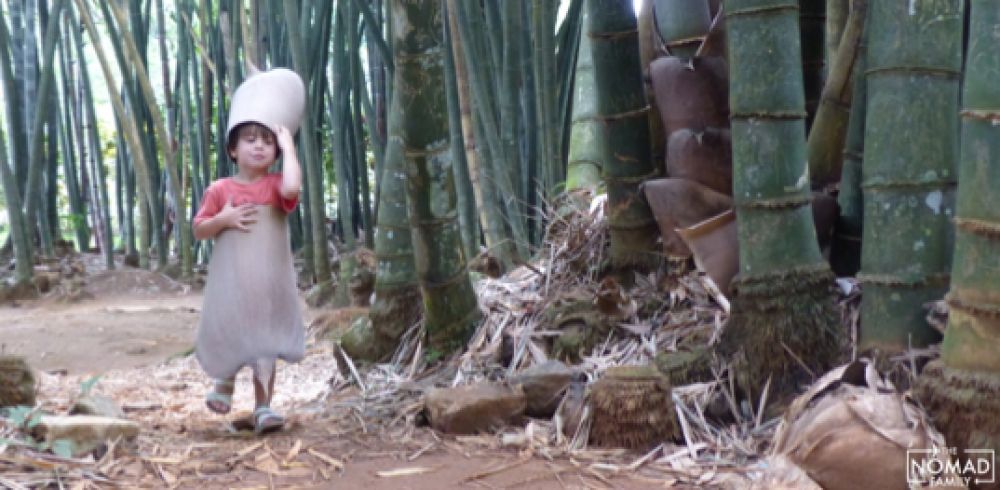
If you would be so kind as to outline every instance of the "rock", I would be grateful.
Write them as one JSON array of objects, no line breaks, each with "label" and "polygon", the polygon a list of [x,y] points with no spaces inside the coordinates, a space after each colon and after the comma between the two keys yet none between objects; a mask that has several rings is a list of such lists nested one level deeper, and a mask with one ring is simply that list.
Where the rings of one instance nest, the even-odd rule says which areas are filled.
[{"label": "rock", "polygon": [[21,405],[34,406],[36,402],[36,385],[34,373],[23,357],[8,355],[0,355],[0,407]]},{"label": "rock", "polygon": [[542,364],[533,366],[509,379],[509,383],[522,386],[527,402],[525,414],[532,417],[549,418],[554,414],[568,386],[575,376],[576,372],[557,360],[550,360]]},{"label": "rock", "polygon": [[78,400],[70,410],[70,415],[92,415],[112,418],[125,419],[126,417],[123,411],[113,399],[102,395],[88,395]]},{"label": "rock", "polygon": [[472,434],[489,431],[513,422],[524,414],[527,403],[524,391],[520,386],[511,386],[494,383],[479,384],[452,388],[433,388],[425,395],[425,410],[431,426],[441,432],[457,434]]},{"label": "rock", "polygon": [[109,441],[119,440],[116,447],[130,449],[138,448],[136,443],[140,428],[136,422],[114,418],[89,415],[72,415],[68,416],[43,416],[33,432],[35,437],[51,444],[59,440],[69,440],[72,444],[71,453],[77,457],[85,455],[102,448]]}]

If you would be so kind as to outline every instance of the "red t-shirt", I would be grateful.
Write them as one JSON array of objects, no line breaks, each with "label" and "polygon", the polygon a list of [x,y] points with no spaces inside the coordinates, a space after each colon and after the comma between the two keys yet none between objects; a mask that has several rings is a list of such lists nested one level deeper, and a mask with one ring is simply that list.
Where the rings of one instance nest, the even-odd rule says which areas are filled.
[{"label": "red t-shirt", "polygon": [[200,208],[193,221],[194,226],[216,215],[224,206],[231,197],[233,206],[237,206],[247,203],[263,205],[271,205],[287,214],[293,210],[298,202],[298,198],[288,199],[281,196],[280,189],[282,175],[276,174],[268,174],[252,183],[246,184],[238,182],[230,178],[225,178],[214,181],[205,191]]}]

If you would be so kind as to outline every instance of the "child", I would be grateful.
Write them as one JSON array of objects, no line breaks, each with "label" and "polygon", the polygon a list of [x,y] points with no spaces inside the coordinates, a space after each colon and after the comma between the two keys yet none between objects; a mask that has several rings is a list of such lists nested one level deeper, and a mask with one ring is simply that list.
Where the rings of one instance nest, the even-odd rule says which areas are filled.
[{"label": "child", "polygon": [[[236,373],[247,364],[253,368],[256,405],[253,418],[255,432],[259,434],[280,429],[285,420],[270,408],[274,384],[276,358],[297,363],[304,355],[304,331],[295,282],[286,216],[297,205],[301,184],[301,170],[292,138],[304,107],[304,90],[301,80],[293,71],[279,69],[251,76],[233,95],[227,134],[227,153],[237,166],[236,175],[215,181],[206,189],[202,204],[193,222],[195,239],[216,239],[209,268],[196,346],[197,357],[204,370],[215,379],[215,387],[206,395],[206,406],[215,413],[226,414],[231,409]],[[282,156],[281,174],[270,174],[267,169]]]}]

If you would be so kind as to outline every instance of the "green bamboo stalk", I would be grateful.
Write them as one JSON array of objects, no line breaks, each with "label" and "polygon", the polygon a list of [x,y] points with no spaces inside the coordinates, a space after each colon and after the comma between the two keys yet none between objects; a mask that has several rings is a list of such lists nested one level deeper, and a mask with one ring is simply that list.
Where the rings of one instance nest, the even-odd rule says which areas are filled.
[{"label": "green bamboo stalk", "polygon": [[[481,204],[480,204],[487,247],[500,262],[502,271],[508,270],[522,258],[520,250],[525,242],[526,231],[520,217],[512,217],[509,221],[502,218],[502,210],[516,206],[517,196],[514,192],[510,177],[513,155],[505,155],[498,126],[498,114],[494,92],[489,89],[487,75],[491,70],[489,63],[483,62],[489,58],[476,33],[483,31],[473,22],[478,17],[475,12],[469,12],[470,5],[460,1],[448,0],[448,11],[455,14],[449,21],[452,28],[453,51],[456,59],[456,71],[459,82],[459,101],[462,105],[462,94],[463,80],[467,80],[470,90],[467,102],[469,106],[471,126],[479,158],[470,161],[473,185],[479,185]],[[486,145],[479,145],[480,141],[485,141]],[[466,143],[471,142],[466,134]]]},{"label": "green bamboo stalk", "polygon": [[[80,25],[72,8],[66,10],[68,31],[72,33],[75,51],[78,62],[76,66],[79,74],[80,85],[81,123],[78,127],[81,152],[81,158],[89,164],[91,177],[90,199],[100,246],[105,259],[105,266],[109,271],[115,268],[110,207],[107,189],[107,180],[101,156],[100,138],[98,132],[96,113],[89,74],[80,60],[84,60],[84,44],[82,35],[79,29],[74,27]],[[90,148],[85,157],[82,148]],[[120,182],[120,176],[116,176],[116,181]]]},{"label": "green bamboo stalk", "polygon": [[401,136],[409,211],[416,269],[424,304],[428,354],[432,356],[448,354],[461,347],[471,335],[481,315],[465,263],[455,213],[454,190],[447,138],[448,132],[441,39],[443,17],[440,3],[414,0],[392,0],[394,46],[395,65],[394,91],[403,109]]},{"label": "green bamboo stalk", "polygon": [[[567,172],[565,160],[569,150],[570,131],[572,124],[572,106],[575,69],[583,25],[583,0],[572,0],[563,23],[560,27],[557,36],[557,55],[558,75],[556,79],[558,98],[558,104],[556,110],[556,141],[559,146],[560,164],[564,177]],[[533,239],[532,244],[538,245]]]},{"label": "green bamboo stalk", "polygon": [[[360,34],[357,29],[350,29],[349,46],[350,87],[352,91],[352,105],[351,112],[354,117],[351,117],[354,148],[354,173],[359,183],[361,199],[361,214],[365,243],[369,246],[373,246],[375,225],[372,213],[371,196],[368,174],[367,149],[363,126],[364,115],[362,111],[361,103],[366,91],[361,63],[360,50]],[[348,9],[353,11],[349,18],[356,18],[361,16],[361,12],[356,9]]]},{"label": "green bamboo stalk", "polygon": [[759,399],[762,387],[769,386],[768,403],[776,399],[778,408],[814,373],[822,373],[837,360],[840,350],[840,323],[832,288],[832,275],[819,249],[812,220],[810,188],[806,163],[804,94],[799,35],[799,15],[794,4],[781,0],[726,0],[724,8],[727,16],[727,51],[729,59],[734,203],[739,244],[739,273],[733,284],[732,314],[717,350],[736,364],[737,383],[751,400]]},{"label": "green bamboo stalk", "polygon": [[392,54],[384,37],[382,36],[380,26],[375,13],[369,6],[361,0],[352,0],[356,8],[361,11],[367,32],[367,39],[373,42],[381,58],[384,62],[390,78],[394,70],[394,63],[392,59]]},{"label": "green bamboo stalk", "polygon": [[[568,155],[566,190],[571,191],[579,189],[596,189],[601,182],[601,178],[603,166],[600,140],[603,136],[600,122],[597,117],[597,102],[591,39],[581,29],[578,54],[574,78],[574,98],[572,106],[572,122]],[[582,15],[584,24],[589,23],[589,10],[584,6]]]},{"label": "green bamboo stalk", "polygon": [[5,94],[9,94],[9,100],[16,102],[6,104],[8,115],[8,134],[12,140],[11,147],[15,173],[20,191],[23,197],[30,162],[28,130],[28,118],[26,114],[29,108],[27,104],[30,99],[33,108],[34,100],[24,96],[25,84],[25,75],[24,52],[26,45],[24,23],[24,2],[12,2],[9,9],[11,20],[11,26],[8,45],[10,46],[12,74],[13,83],[5,87]]},{"label": "green bamboo stalk", "polygon": [[[33,278],[33,254],[30,230],[21,212],[22,206],[21,196],[16,174],[10,167],[4,135],[0,134],[0,183],[3,187],[11,233],[10,234],[14,250],[15,266],[15,281],[24,285]],[[9,31],[4,13],[0,10],[0,68],[5,95],[9,97],[16,93]],[[23,127],[13,117],[20,113],[19,98],[7,99],[8,134],[16,138],[17,133],[15,128]]]},{"label": "green bamboo stalk", "polygon": [[[176,210],[174,214],[175,224],[181,234],[180,251],[182,277],[190,277],[193,273],[193,265],[191,252],[193,241],[193,232],[188,224],[186,200],[178,167],[180,166],[175,149],[174,140],[168,131],[164,116],[157,103],[153,89],[134,37],[128,28],[121,8],[113,2],[108,2],[119,26],[128,58],[132,61],[135,77],[140,86],[146,107],[153,119],[154,127],[160,148],[164,155],[164,164],[168,173],[170,190]],[[161,262],[159,266],[163,267],[165,263]]]},{"label": "green bamboo stalk", "polygon": [[81,153],[79,159],[73,144],[78,133],[73,130],[80,126],[79,111],[74,110],[79,106],[73,90],[75,82],[71,63],[72,39],[68,32],[68,21],[60,24],[62,29],[59,52],[60,56],[61,91],[63,103],[60,136],[60,142],[63,147],[63,171],[78,250],[85,252],[89,248],[90,236],[90,229],[87,222],[86,194],[87,190],[86,165]]},{"label": "green bamboo stalk", "polygon": [[840,215],[836,225],[830,255],[830,260],[833,271],[839,276],[854,276],[860,268],[864,208],[861,188],[867,96],[865,76],[866,66],[866,28],[858,48],[858,57],[855,63],[852,84],[853,91],[838,196]]},{"label": "green bamboo stalk", "polygon": [[344,249],[341,254],[339,281],[334,298],[334,306],[342,307],[350,305],[350,298],[347,289],[355,264],[353,253],[356,248],[356,233],[353,202],[352,182],[348,168],[349,148],[350,141],[347,135],[351,123],[349,106],[350,90],[347,69],[349,63],[348,46],[349,30],[353,30],[353,19],[349,19],[346,7],[342,2],[336,13],[333,41],[333,66],[342,68],[334,70],[331,77],[333,94],[326,98],[330,106],[329,114],[331,118],[331,140],[333,147],[333,164],[336,180],[338,219],[344,243]]},{"label": "green bamboo stalk", "polygon": [[455,48],[452,44],[452,13],[446,13],[450,28],[444,29],[445,57],[444,55],[445,86],[449,119],[449,132],[455,181],[459,223],[462,234],[463,248],[467,260],[472,260],[478,253],[479,245],[479,224],[477,216],[477,199],[468,161],[465,146],[463,119],[457,78]]},{"label": "green bamboo stalk", "polygon": [[556,111],[556,93],[553,77],[555,66],[553,42],[554,8],[553,2],[532,2],[531,16],[532,20],[532,36],[534,43],[533,58],[535,77],[535,93],[539,133],[539,149],[540,165],[542,169],[544,196],[553,197],[565,180],[565,174],[560,156],[556,130],[558,123]]},{"label": "green bamboo stalk", "polygon": [[100,36],[94,23],[88,7],[83,0],[74,0],[81,19],[91,41],[93,49],[98,58],[117,120],[124,139],[127,144],[128,153],[134,165],[141,195],[147,206],[139,205],[140,215],[140,229],[136,234],[140,241],[139,258],[141,267],[148,268],[148,218],[149,210],[156,209],[153,192],[150,186],[149,171],[135,121],[126,110],[121,95],[114,90],[116,83],[102,46]]},{"label": "green bamboo stalk", "polygon": [[[58,23],[65,0],[56,0],[46,26],[41,63],[42,67],[41,78],[37,94],[33,94],[29,88],[25,90],[26,98],[29,94],[35,98],[31,100],[31,107],[35,109],[31,123],[29,155],[31,161],[25,186],[25,200],[24,205],[25,221],[29,226],[39,219],[38,211],[42,203],[40,192],[42,191],[41,180],[43,168],[43,161],[44,125],[49,116],[49,108],[53,99],[54,65],[53,58],[59,31]],[[49,231],[43,228],[39,230],[43,239],[43,253],[51,254],[51,240],[45,240]],[[30,57],[33,61],[34,56],[30,48],[25,58]],[[32,112],[30,108],[26,114],[29,118]],[[26,87],[33,84],[27,82]]]},{"label": "green bamboo stalk", "polygon": [[707,0],[652,0],[655,19],[659,34],[667,51],[671,55],[683,58],[693,57],[707,34],[710,26],[712,18]]},{"label": "green bamboo stalk", "polygon": [[605,137],[602,149],[603,177],[608,189],[607,209],[609,226],[611,267],[618,272],[635,267],[642,269],[654,266],[659,260],[656,251],[657,227],[650,210],[639,189],[641,183],[658,173],[650,158],[649,129],[640,63],[636,21],[630,2],[619,0],[587,0],[589,12],[603,14],[589,16],[589,36],[591,40],[598,102],[597,106],[598,116],[604,125]]},{"label": "green bamboo stalk", "polygon": [[843,159],[843,148],[850,116],[853,68],[856,62],[864,28],[867,0],[852,0],[851,12],[844,30],[841,44],[836,56],[831,62],[829,73],[822,94],[818,109],[807,139],[807,151],[810,175],[814,187],[818,188],[839,181]]},{"label": "green bamboo stalk", "polygon": [[[326,241],[322,174],[315,141],[315,120],[307,109],[299,136],[301,150],[304,155],[304,172],[309,195],[309,212],[312,246],[313,264],[317,284],[322,288],[332,287],[330,282],[332,278]],[[294,0],[284,0],[283,7],[294,69],[304,80],[308,89],[312,81],[308,75],[311,68],[305,58],[299,26],[298,8]],[[307,100],[306,107],[312,107],[308,100],[312,94],[307,88]],[[321,99],[316,102],[322,103]]]},{"label": "green bamboo stalk", "polygon": [[1000,206],[994,183],[1000,175],[1000,94],[996,81],[1000,70],[1000,52],[994,35],[1000,30],[1000,4],[991,1],[971,0],[970,5],[969,43],[963,80],[961,123],[961,149],[955,223],[955,240],[951,287],[946,298],[949,304],[948,324],[941,347],[941,358],[923,369],[914,392],[933,417],[949,444],[959,448],[1000,448],[1000,422],[997,418],[1000,389],[1000,362],[996,354],[1000,341],[1000,325],[996,312],[1000,309],[997,270],[1000,248]]},{"label": "green bamboo stalk", "polygon": [[848,22],[849,15],[853,8],[850,5],[852,0],[825,0],[825,32],[824,36],[825,44],[825,57],[827,66],[832,65],[834,61],[841,42],[841,40]]},{"label": "green bamboo stalk", "polygon": [[388,144],[386,151],[385,172],[380,176],[383,184],[374,245],[376,259],[375,300],[369,311],[370,325],[352,329],[341,340],[342,346],[351,357],[372,361],[383,360],[395,351],[401,338],[407,329],[420,319],[422,308],[420,286],[418,282],[408,214],[403,156],[400,134],[403,111],[395,99],[389,110]]},{"label": "green bamboo stalk", "polygon": [[[135,126],[139,144],[138,149],[128,148],[127,154],[132,158],[133,151],[140,152],[147,166],[147,171],[134,174],[133,177],[143,179],[147,182],[139,187],[141,197],[139,202],[148,204],[149,210],[140,209],[139,222],[141,230],[137,230],[136,236],[139,240],[139,265],[143,268],[149,268],[149,259],[148,254],[150,241],[156,245],[157,260],[162,264],[166,262],[168,255],[167,245],[158,230],[162,229],[163,203],[161,188],[160,170],[156,156],[154,135],[149,113],[141,99],[139,82],[135,78],[135,69],[120,70],[122,78],[120,91],[123,95],[123,107],[131,122],[125,126]],[[132,63],[126,53],[119,27],[107,2],[99,3],[104,20],[104,26],[108,32],[115,57],[119,67],[131,67]],[[139,8],[133,5],[131,9],[134,28],[139,31],[144,30],[143,19],[134,10]],[[130,183],[129,193],[134,190],[134,183]],[[144,192],[144,188],[151,191],[147,196]],[[146,63],[143,57],[141,62]]]},{"label": "green bamboo stalk", "polygon": [[863,174],[864,220],[861,279],[865,290],[861,308],[861,348],[890,353],[934,343],[940,336],[926,322],[922,304],[941,297],[947,290],[954,235],[950,220],[954,213],[954,197],[958,152],[958,111],[963,1],[875,2],[871,3],[867,75],[868,97]]}]

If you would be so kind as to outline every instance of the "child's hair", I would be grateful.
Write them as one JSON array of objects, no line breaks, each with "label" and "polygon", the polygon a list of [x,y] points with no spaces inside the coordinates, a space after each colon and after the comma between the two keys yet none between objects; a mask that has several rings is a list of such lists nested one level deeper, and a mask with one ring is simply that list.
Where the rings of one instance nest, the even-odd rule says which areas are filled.
[{"label": "child's hair", "polygon": [[[231,130],[227,140],[227,155],[230,155],[236,149],[239,139],[246,136],[262,137],[272,142],[277,146],[276,136],[272,130],[263,124],[255,122],[246,122],[238,125]],[[281,152],[280,147],[276,149],[276,160],[281,157]]]}]

